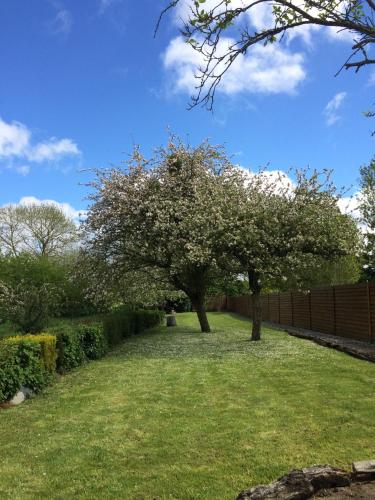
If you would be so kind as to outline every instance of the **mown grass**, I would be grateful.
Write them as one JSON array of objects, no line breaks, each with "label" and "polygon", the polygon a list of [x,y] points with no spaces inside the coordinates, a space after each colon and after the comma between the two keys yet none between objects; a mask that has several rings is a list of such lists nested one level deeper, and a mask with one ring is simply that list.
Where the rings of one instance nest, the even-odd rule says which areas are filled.
[{"label": "mown grass", "polygon": [[62,378],[43,394],[18,407],[0,412],[0,498],[165,499],[232,499],[243,488],[259,483],[268,482],[292,468],[318,463],[349,467],[351,461],[375,457],[375,365],[288,335],[282,332],[266,329],[260,343],[249,343],[249,323],[241,317],[222,313],[209,314],[214,331],[210,334],[199,334],[195,315],[187,313],[177,316],[179,327],[172,329],[162,327],[130,339],[120,348],[102,360],[91,363]]}]

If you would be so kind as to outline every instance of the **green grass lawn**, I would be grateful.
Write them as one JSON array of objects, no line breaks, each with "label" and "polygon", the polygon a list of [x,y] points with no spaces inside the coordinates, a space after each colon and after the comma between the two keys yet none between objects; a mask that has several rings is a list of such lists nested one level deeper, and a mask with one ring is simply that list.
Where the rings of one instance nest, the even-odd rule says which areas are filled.
[{"label": "green grass lawn", "polygon": [[173,329],[162,327],[126,341],[123,346],[102,360],[88,364],[61,379],[44,393],[18,407],[0,411],[0,498],[6,498],[165,499],[233,499],[240,490],[252,485],[270,481],[292,468],[321,463],[349,467],[352,460],[375,458],[375,365],[268,328],[261,343],[249,343],[249,323],[240,316],[212,312],[210,319],[214,331],[210,334],[199,333],[195,314],[178,314],[178,327]]}]

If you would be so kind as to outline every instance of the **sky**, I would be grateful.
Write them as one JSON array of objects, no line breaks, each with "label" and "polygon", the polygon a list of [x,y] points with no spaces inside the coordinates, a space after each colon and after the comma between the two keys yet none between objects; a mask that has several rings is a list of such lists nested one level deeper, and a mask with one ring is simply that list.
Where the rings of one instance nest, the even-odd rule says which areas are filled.
[{"label": "sky", "polygon": [[[0,205],[41,200],[55,200],[74,218],[87,207],[87,183],[92,177],[92,169],[121,164],[137,143],[147,156],[158,146],[166,143],[169,129],[194,145],[207,138],[214,144],[224,144],[234,163],[253,170],[267,165],[270,170],[286,171],[290,168],[334,169],[334,183],[348,188],[350,193],[356,193],[360,166],[369,162],[374,152],[374,139],[370,136],[375,123],[362,114],[374,104],[375,69],[365,68],[357,74],[347,71],[334,76],[350,53],[350,37],[323,29],[307,29],[285,39],[282,44],[251,49],[225,79],[216,96],[213,113],[203,108],[187,109],[190,97],[194,92],[194,70],[200,59],[182,40],[179,34],[180,18],[186,15],[186,5],[165,17],[155,39],[154,30],[158,15],[167,2],[149,0],[0,0]],[[259,10],[248,22],[257,29],[266,22],[268,13]]]}]

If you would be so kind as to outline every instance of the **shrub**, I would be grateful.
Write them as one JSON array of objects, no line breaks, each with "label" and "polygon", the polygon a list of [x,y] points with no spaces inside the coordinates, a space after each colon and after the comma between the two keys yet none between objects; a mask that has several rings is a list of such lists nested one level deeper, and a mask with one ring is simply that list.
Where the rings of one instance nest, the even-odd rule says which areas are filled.
[{"label": "shrub", "polygon": [[64,373],[83,364],[87,360],[99,359],[104,356],[108,349],[108,344],[102,324],[98,323],[83,323],[81,324],[73,324],[69,325],[63,324],[49,329],[50,332],[56,335],[57,341],[57,372]]},{"label": "shrub", "polygon": [[39,392],[50,383],[55,370],[56,354],[56,338],[51,335],[44,335],[42,336],[22,336],[10,337],[4,340],[0,344],[0,401],[5,401],[13,397],[22,386],[26,386],[35,392]]},{"label": "shrub", "polygon": [[82,347],[86,357],[91,360],[99,359],[105,355],[108,349],[108,343],[104,333],[104,329],[102,324],[93,323],[91,324],[85,324],[79,325],[77,333]]},{"label": "shrub", "polygon": [[22,385],[22,369],[18,361],[18,352],[19,348],[16,344],[10,345],[3,342],[0,345],[0,402],[6,401],[14,396]]},{"label": "shrub", "polygon": [[22,340],[20,341],[28,341],[35,342],[39,344],[41,348],[40,354],[43,367],[46,371],[53,374],[56,370],[57,351],[56,348],[56,335],[47,334],[33,335],[26,335],[22,336],[12,337],[8,340],[11,342]]},{"label": "shrub", "polygon": [[57,371],[60,373],[64,373],[79,366],[84,362],[86,358],[82,343],[80,338],[80,334],[77,332],[77,328],[75,328],[71,325],[65,325],[63,324],[48,330],[56,336],[57,341],[56,345],[57,349]]}]

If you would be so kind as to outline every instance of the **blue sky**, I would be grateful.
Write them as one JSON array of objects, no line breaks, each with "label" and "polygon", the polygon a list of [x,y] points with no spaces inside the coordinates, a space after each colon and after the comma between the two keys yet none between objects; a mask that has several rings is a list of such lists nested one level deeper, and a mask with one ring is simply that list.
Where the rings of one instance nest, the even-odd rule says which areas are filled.
[{"label": "blue sky", "polygon": [[[0,4],[0,204],[19,202],[24,197],[55,200],[80,210],[86,207],[84,183],[91,177],[86,169],[120,163],[136,142],[147,153],[166,141],[168,127],[192,143],[208,138],[215,143],[224,143],[236,162],[249,169],[268,164],[270,169],[286,170],[290,167],[334,168],[336,184],[356,187],[359,166],[370,160],[374,150],[374,141],[369,132],[375,125],[361,114],[374,103],[375,71],[368,68],[357,74],[344,71],[338,77],[334,75],[349,53],[350,43],[345,38],[320,30],[304,32],[281,45],[251,52],[229,76],[216,98],[214,114],[202,109],[187,110],[196,55],[189,52],[179,38],[176,16],[165,18],[157,37],[152,36],[158,15],[165,2],[152,0],[2,0]],[[261,23],[263,13],[259,13],[259,18],[250,20],[254,25]]]}]

